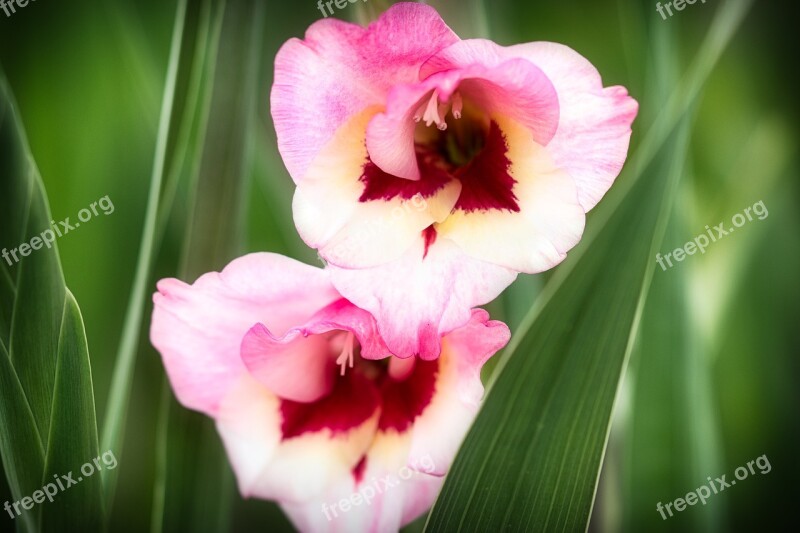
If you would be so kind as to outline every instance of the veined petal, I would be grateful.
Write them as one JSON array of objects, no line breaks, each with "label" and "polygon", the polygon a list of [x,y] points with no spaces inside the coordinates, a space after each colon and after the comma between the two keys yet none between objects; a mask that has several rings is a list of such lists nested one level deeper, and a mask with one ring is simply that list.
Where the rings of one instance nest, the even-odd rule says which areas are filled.
[{"label": "veined petal", "polygon": [[631,133],[631,125],[638,112],[638,104],[622,86],[603,87],[601,76],[594,66],[585,58],[567,46],[555,43],[539,42],[513,46],[508,49],[511,54],[525,57],[539,66],[551,79],[557,90],[563,111],[558,130],[554,138],[547,146],[556,164],[569,172],[578,186],[579,201],[587,212],[593,208],[605,194],[621,171],[627,156]]},{"label": "veined petal", "polygon": [[[514,58],[526,59],[544,72],[555,88],[558,95],[560,114],[558,129],[550,142],[545,143],[556,165],[566,170],[577,183],[579,200],[585,211],[590,210],[602,198],[618,175],[627,156],[632,124],[638,110],[638,105],[621,86],[603,87],[601,75],[588,60],[567,46],[548,42],[538,42],[502,47],[488,40],[475,39],[458,42],[441,51],[424,65],[420,75],[425,76],[448,69],[459,68],[476,63],[487,65],[497,65]],[[516,115],[503,112],[504,115],[518,119]]]},{"label": "veined petal", "polygon": [[329,281],[324,271],[276,254],[260,253],[248,255],[233,261],[220,273],[204,274],[192,286],[175,279],[160,280],[155,296],[150,335],[152,343],[160,353],[175,394],[184,406],[214,416],[221,400],[232,386],[247,371],[240,358],[240,346],[245,335],[255,323],[267,323],[277,335],[283,335],[291,327],[305,322],[320,309],[341,298]]},{"label": "veined petal", "polygon": [[329,262],[344,268],[366,268],[380,265],[398,259],[413,246],[422,231],[436,222],[447,217],[457,202],[461,189],[461,183],[456,180],[451,180],[434,195],[428,198],[417,196],[407,200],[398,197],[387,201],[377,200],[360,204],[350,222],[326,245],[319,249],[320,255]]},{"label": "veined petal", "polygon": [[374,105],[384,105],[386,94],[392,85],[417,81],[421,64],[436,52],[459,39],[432,7],[414,3],[400,3],[394,5],[366,28],[331,18],[316,22],[307,31],[304,40],[292,39],[281,48],[275,60],[275,81],[271,95],[271,106],[281,154],[289,171],[296,183],[300,183],[317,155],[329,142],[340,127],[353,116]]},{"label": "veined petal", "polygon": [[433,359],[439,356],[441,348],[441,336],[469,322],[472,308],[491,301],[516,278],[517,273],[509,269],[472,258],[449,239],[438,238],[426,248],[426,241],[421,236],[399,260],[380,266],[364,269],[347,269],[328,264],[332,281],[342,295],[359,307],[370,312],[377,321],[379,330],[390,351],[400,357],[420,356],[424,359]]},{"label": "veined petal", "polygon": [[304,181],[297,187],[293,202],[293,210],[294,220],[301,237],[310,247],[318,248],[329,242],[353,216],[359,202],[364,186],[359,179],[367,162],[367,156],[364,140],[368,120],[373,112],[368,110],[350,118],[336,133],[324,149],[320,151],[312,167],[306,174]]},{"label": "veined petal", "polygon": [[584,229],[585,215],[579,202],[575,183],[569,174],[554,164],[547,150],[533,140],[524,126],[504,117],[494,117],[503,133],[507,149],[506,156],[510,162],[509,174],[515,181],[512,191],[517,200],[518,212],[497,209],[468,211],[457,209],[436,229],[441,237],[451,239],[465,252],[473,257],[521,272],[536,273],[548,270],[562,261],[568,251],[579,242]]},{"label": "veined petal", "polygon": [[222,437],[230,460],[236,474],[239,489],[243,496],[276,500],[280,502],[302,502],[317,497],[330,487],[352,476],[352,471],[369,448],[374,436],[380,411],[380,399],[373,385],[354,371],[338,381],[333,392],[320,402],[312,404],[290,404],[274,395],[252,377],[244,375],[221,404],[217,418],[217,429]]},{"label": "veined petal", "polygon": [[390,364],[399,363],[408,367],[408,371],[392,377],[392,369],[381,381],[382,410],[376,434],[366,455],[353,470],[351,478],[341,480],[327,490],[323,496],[301,504],[287,504],[281,505],[300,531],[396,531],[426,511],[433,502],[443,480],[440,475],[433,475],[437,467],[429,456],[409,459],[415,420],[425,412],[436,391],[439,361],[421,361],[415,358],[403,359],[393,357]]}]

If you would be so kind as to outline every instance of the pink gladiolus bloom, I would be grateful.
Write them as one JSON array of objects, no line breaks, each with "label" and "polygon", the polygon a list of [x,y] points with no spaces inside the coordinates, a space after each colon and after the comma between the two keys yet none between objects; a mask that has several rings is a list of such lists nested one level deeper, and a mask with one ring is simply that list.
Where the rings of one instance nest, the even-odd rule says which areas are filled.
[{"label": "pink gladiolus bloom", "polygon": [[539,42],[503,47],[485,39],[460,40],[430,6],[400,2],[367,28],[328,18],[310,26],[303,40],[290,39],[277,54],[271,104],[281,155],[297,187],[293,204],[295,222],[302,238],[328,262],[334,285],[343,296],[376,317],[381,334],[394,354],[434,359],[439,355],[441,335],[469,321],[471,308],[491,301],[521,273],[538,273],[559,264],[583,234],[585,215],[609,189],[625,162],[637,104],[622,86],[604,88],[599,73],[584,57],[560,43]]},{"label": "pink gladiolus bloom", "polygon": [[510,333],[503,323],[489,320],[486,311],[474,310],[468,323],[442,338],[442,356],[434,361],[392,356],[377,333],[374,317],[343,299],[330,283],[327,272],[275,254],[261,253],[236,259],[221,272],[203,275],[191,286],[173,278],[159,281],[151,327],[151,342],[160,351],[174,392],[183,405],[214,418],[243,496],[276,500],[301,531],[396,531],[431,506],[483,394],[479,371],[486,360],[507,343]]}]

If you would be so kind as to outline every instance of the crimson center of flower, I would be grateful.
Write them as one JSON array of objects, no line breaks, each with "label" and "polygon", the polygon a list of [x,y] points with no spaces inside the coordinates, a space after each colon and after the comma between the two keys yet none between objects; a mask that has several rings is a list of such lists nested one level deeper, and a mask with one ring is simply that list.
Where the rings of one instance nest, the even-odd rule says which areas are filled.
[{"label": "crimson center of flower", "polygon": [[313,402],[299,402],[281,398],[282,432],[283,440],[326,429],[335,434],[345,433],[362,424],[379,411],[377,426],[379,430],[406,431],[430,403],[433,397],[440,366],[440,360],[425,361],[414,358],[402,359],[393,356],[380,360],[367,360],[362,357],[358,341],[351,332],[335,331],[329,334],[329,355],[339,366],[333,388],[327,395]]},{"label": "crimson center of flower", "polygon": [[437,91],[433,91],[429,97],[424,98],[413,117],[417,124],[414,137],[416,155],[421,177],[417,182],[386,173],[368,158],[360,180],[365,186],[359,201],[364,202],[399,198],[406,200],[418,195],[424,198],[431,197],[453,179],[459,180],[463,188],[454,209],[468,211],[506,210],[518,213],[520,209],[513,188],[516,181],[509,173],[511,165],[506,138],[497,123],[490,119],[486,112],[456,91],[448,102],[442,102]]}]

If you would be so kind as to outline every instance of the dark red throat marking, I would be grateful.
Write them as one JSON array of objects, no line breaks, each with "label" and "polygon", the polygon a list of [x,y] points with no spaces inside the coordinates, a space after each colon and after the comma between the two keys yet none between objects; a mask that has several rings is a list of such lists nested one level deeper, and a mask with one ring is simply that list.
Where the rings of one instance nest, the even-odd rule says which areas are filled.
[{"label": "dark red throat marking", "polygon": [[459,180],[462,185],[461,194],[454,208],[470,212],[496,209],[520,212],[518,200],[513,191],[516,181],[509,173],[511,163],[507,155],[508,149],[505,136],[497,123],[492,122],[486,134],[485,143],[480,152],[463,166],[456,166],[443,155],[443,151],[435,146],[417,146],[417,159],[422,179],[414,181],[387,174],[369,159],[365,163],[360,181],[364,183],[364,189],[359,199],[360,202],[379,200],[387,201],[398,197],[406,201],[417,195],[428,198],[434,195],[453,179]]}]

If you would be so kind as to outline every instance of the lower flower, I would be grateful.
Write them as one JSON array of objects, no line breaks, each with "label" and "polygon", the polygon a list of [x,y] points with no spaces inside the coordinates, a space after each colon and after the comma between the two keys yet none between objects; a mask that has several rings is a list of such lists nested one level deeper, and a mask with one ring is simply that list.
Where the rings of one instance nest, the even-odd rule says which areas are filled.
[{"label": "lower flower", "polygon": [[214,417],[243,496],[276,500],[301,531],[395,531],[430,508],[483,395],[479,372],[484,362],[508,342],[510,332],[503,322],[491,321],[484,310],[473,310],[468,324],[442,337],[442,355],[433,361],[393,356],[378,334],[374,317],[338,295],[324,271],[275,254],[254,254],[235,260],[220,273],[205,274],[191,286],[174,279],[161,280],[155,295],[150,339],[162,356],[173,389],[182,405]]}]

